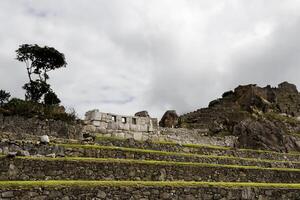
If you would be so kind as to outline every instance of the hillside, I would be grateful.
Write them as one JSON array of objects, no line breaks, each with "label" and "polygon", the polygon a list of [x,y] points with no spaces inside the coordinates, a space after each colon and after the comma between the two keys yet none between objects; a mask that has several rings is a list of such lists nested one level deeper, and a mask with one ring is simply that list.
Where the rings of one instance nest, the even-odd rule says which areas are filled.
[{"label": "hillside", "polygon": [[255,85],[239,86],[235,90],[224,93],[221,98],[210,103],[209,107],[177,117],[175,111],[169,112],[161,124],[177,128],[159,127],[156,119],[150,117],[146,111],[140,112],[133,116],[125,116],[108,113],[103,113],[98,110],[88,111],[85,120],[77,124],[72,124],[58,120],[0,114],[0,199],[61,199],[65,200],[78,199],[151,200],[153,199],[220,200],[258,199],[262,200],[281,199],[300,199],[300,166],[299,137],[300,96],[295,86],[285,82],[276,88],[266,87],[262,88]]},{"label": "hillside", "polygon": [[242,148],[273,150],[286,152],[291,151],[299,151],[300,147],[298,141],[300,130],[300,95],[295,85],[283,81],[277,88],[271,88],[270,86],[260,87],[252,84],[238,87],[231,91],[225,92],[220,99],[215,100],[210,103],[208,108],[203,108],[193,112],[180,116],[178,126],[191,129],[196,128],[208,129],[210,135],[233,135],[239,137],[235,147]]}]

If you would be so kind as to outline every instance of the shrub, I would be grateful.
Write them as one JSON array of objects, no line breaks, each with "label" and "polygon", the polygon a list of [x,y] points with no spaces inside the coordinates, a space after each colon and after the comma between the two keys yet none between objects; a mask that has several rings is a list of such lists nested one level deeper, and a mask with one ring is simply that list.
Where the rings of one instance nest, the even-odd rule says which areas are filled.
[{"label": "shrub", "polygon": [[39,103],[31,101],[25,101],[20,99],[14,98],[4,105],[3,109],[1,110],[0,111],[3,115],[17,115],[30,118],[35,117],[36,117],[42,120],[47,119],[59,120],[70,123],[75,123],[77,119],[75,115],[71,113],[71,114],[65,112],[65,110],[63,106],[53,105],[46,105]]},{"label": "shrub", "polygon": [[47,105],[59,105],[60,101],[61,102],[59,98],[57,96],[53,91],[49,91],[45,94],[44,99],[44,104]]},{"label": "shrub", "polygon": [[5,102],[7,102],[9,100],[10,96],[11,96],[9,92],[7,92],[4,90],[0,90],[0,106],[3,106]]}]

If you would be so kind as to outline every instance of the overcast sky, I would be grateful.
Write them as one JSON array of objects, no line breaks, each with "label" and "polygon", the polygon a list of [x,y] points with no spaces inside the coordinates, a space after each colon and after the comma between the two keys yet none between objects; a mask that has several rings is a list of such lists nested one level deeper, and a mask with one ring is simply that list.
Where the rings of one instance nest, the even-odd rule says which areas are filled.
[{"label": "overcast sky", "polygon": [[300,86],[300,0],[87,0],[0,0],[0,18],[1,22],[0,33],[0,89],[9,90],[14,97],[24,98],[24,91],[21,87],[28,81],[24,64],[15,60],[15,51],[19,45],[25,43],[51,46],[64,53],[68,64],[66,68],[49,73],[52,87],[67,108],[74,107],[82,117],[87,110],[97,108],[102,111],[131,115],[140,110],[148,110],[151,116],[160,117],[168,109],[174,109],[180,114],[207,106],[209,101],[221,96],[223,92],[234,88],[240,84],[256,83],[262,86],[269,85],[275,86],[285,80]]}]

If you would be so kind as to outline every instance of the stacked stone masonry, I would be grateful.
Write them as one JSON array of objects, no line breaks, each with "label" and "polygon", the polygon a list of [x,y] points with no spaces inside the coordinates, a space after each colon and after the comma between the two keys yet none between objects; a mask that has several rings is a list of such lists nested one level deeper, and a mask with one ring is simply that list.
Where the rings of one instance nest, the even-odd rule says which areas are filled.
[{"label": "stacked stone masonry", "polygon": [[61,121],[53,120],[41,120],[37,118],[27,118],[19,116],[5,116],[0,113],[0,132],[8,132],[15,135],[19,139],[28,139],[24,136],[28,135],[26,134],[39,136],[44,135],[50,135],[55,137],[66,138],[72,138],[77,139],[81,137],[82,125],[78,123],[79,124],[69,124],[65,122]]},{"label": "stacked stone masonry", "polygon": [[99,110],[90,110],[92,111],[88,111],[85,115],[85,122],[89,125],[86,129],[99,132],[104,132],[104,133],[108,130],[121,130],[125,131],[142,132],[152,132],[156,130],[158,125],[157,119],[155,118],[146,117],[117,115],[115,114],[99,112]]},{"label": "stacked stone masonry", "polygon": [[300,195],[299,190],[295,189],[254,188],[248,187],[239,188],[205,187],[157,187],[153,186],[143,187],[130,187],[126,186],[116,187],[86,187],[65,187],[45,188],[37,187],[26,189],[10,189],[0,188],[0,198],[5,199],[25,200],[40,199],[66,200],[81,199],[90,200],[103,199],[118,200],[154,200],[158,199],[167,200],[213,200],[269,200],[283,200],[300,199]]},{"label": "stacked stone masonry", "polygon": [[[0,153],[8,154],[8,152],[17,152],[18,155],[46,156],[63,157],[83,157],[106,158],[112,158],[112,157],[124,159],[151,160],[159,160],[181,162],[196,162],[200,163],[223,164],[228,165],[251,166],[265,167],[267,168],[271,167],[282,168],[300,168],[300,155],[282,154],[275,156],[270,153],[262,160],[254,158],[233,157],[231,153],[229,158],[227,154],[220,155],[211,149],[206,149],[207,153],[211,153],[213,155],[189,154],[176,152],[156,151],[143,151],[138,149],[128,148],[120,148],[120,147],[89,145],[91,146],[73,144],[75,145],[63,144],[49,145],[29,143],[7,142],[0,142]],[[281,160],[271,160],[273,159],[279,159],[282,158]],[[272,159],[270,160],[265,160],[267,158]],[[219,154],[221,154],[220,150]]]},{"label": "stacked stone masonry", "polygon": [[0,162],[3,163],[0,168],[0,180],[88,180],[105,180],[160,181],[172,181],[176,180],[193,181],[238,182],[258,182],[281,183],[298,183],[300,176],[300,169],[282,169],[262,168],[218,165],[210,164],[181,163],[158,161],[137,161],[121,159],[97,159],[91,158],[87,159],[43,158],[22,158],[18,157],[13,159],[9,159],[4,157],[0,157]]}]

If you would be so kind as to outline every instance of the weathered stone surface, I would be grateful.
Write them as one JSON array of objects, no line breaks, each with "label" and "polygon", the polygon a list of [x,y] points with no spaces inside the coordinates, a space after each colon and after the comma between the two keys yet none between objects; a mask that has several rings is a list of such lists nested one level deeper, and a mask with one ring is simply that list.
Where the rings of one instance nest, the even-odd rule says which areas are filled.
[{"label": "weathered stone surface", "polygon": [[1,193],[1,197],[6,198],[10,198],[14,197],[14,195],[13,191],[5,191]]},{"label": "weathered stone surface", "polygon": [[286,135],[281,127],[276,126],[274,123],[268,120],[254,120],[249,119],[242,121],[237,125],[235,126],[233,134],[238,137],[237,146],[239,148],[257,149],[272,150],[278,151],[287,152],[291,150],[296,150],[300,151],[300,147],[292,136]]},{"label": "weathered stone surface", "polygon": [[50,140],[48,135],[44,135],[40,137],[40,142],[44,144],[46,144],[50,143]]},{"label": "weathered stone surface", "polygon": [[134,117],[135,116],[140,117],[150,117],[150,114],[149,116],[148,111],[142,111],[135,113]]},{"label": "weathered stone surface", "polygon": [[132,180],[155,181],[164,180],[168,181],[175,180],[196,181],[237,182],[243,182],[298,183],[300,176],[300,171],[296,170],[292,171],[287,169],[271,170],[249,167],[250,168],[233,166],[234,167],[226,167],[214,165],[200,164],[188,164],[157,162],[154,163],[151,161],[138,162],[114,160],[98,160],[84,159],[76,160],[60,158],[51,159],[37,158],[32,159],[28,158],[19,158],[17,157],[13,159],[0,158],[0,180],[43,180],[47,179],[54,180],[64,180],[68,179],[75,180]]},{"label": "weathered stone surface", "polygon": [[[64,156],[71,157],[86,157],[109,158],[115,157],[118,154],[118,158],[122,158],[146,160],[162,160],[184,162],[214,163],[221,164],[244,165],[252,166],[269,167],[272,163],[272,167],[285,168],[291,167],[296,168],[300,168],[300,155],[294,154],[274,154],[270,152],[243,151],[236,149],[217,149],[206,147],[195,148],[180,145],[180,144],[175,145],[161,144],[153,143],[149,141],[142,142],[129,139],[131,140],[115,140],[115,142],[101,140],[101,145],[113,145],[119,147],[106,149],[105,147],[92,148],[82,147],[83,148],[75,147],[66,147],[63,145],[41,145],[27,142],[23,143],[13,142],[15,144],[3,142],[5,143],[0,142],[0,148],[8,147],[9,151],[14,151],[17,149],[25,149],[30,152],[32,156],[64,157]],[[180,155],[170,155],[157,153],[149,153],[141,151],[136,151],[119,149],[120,146],[131,148],[150,149],[162,151],[166,151],[190,153],[199,154],[214,155],[233,156],[247,158],[255,158],[259,160],[230,159],[213,157],[204,157]],[[298,161],[296,162],[276,162],[278,161],[266,162],[260,161],[259,159],[277,160],[284,161]]]},{"label": "weathered stone surface", "polygon": [[14,133],[18,134],[18,139],[25,139],[25,135],[27,134],[39,136],[46,135],[63,138],[68,138],[77,139],[81,137],[82,126],[80,123],[76,124],[69,124],[65,122],[61,121],[51,120],[41,120],[37,118],[26,118],[19,116],[4,116],[0,113],[0,132],[7,132]]},{"label": "weathered stone surface", "polygon": [[17,152],[17,156],[30,156],[30,153],[28,151],[24,150],[20,150]]},{"label": "weathered stone surface", "polygon": [[[251,148],[255,148],[270,149],[278,151],[297,151],[299,146],[295,138],[288,136],[300,131],[300,123],[297,119],[300,114],[300,95],[295,85],[283,81],[277,88],[272,88],[271,86],[261,87],[251,84],[237,87],[233,91],[225,92],[220,99],[215,100],[210,103],[208,108],[203,108],[193,112],[180,116],[179,121],[179,127],[192,128],[207,128],[209,131],[209,135],[232,135],[240,137],[237,146],[241,146]],[[250,125],[251,133],[247,133],[241,130],[242,122],[244,123],[248,120],[258,123]],[[260,127],[259,131],[265,134],[259,135],[253,126]],[[270,140],[266,139],[271,136]],[[268,122],[264,119],[267,118]],[[261,124],[264,120],[265,122]]]},{"label": "weathered stone surface", "polygon": [[[192,200],[196,199],[207,200],[215,199],[222,200],[235,200],[246,199],[250,200],[257,199],[261,200],[282,199],[296,200],[300,198],[299,190],[295,189],[259,188],[240,187],[236,188],[210,187],[202,186],[198,187],[188,186],[175,188],[170,186],[158,187],[160,186],[134,187],[122,186],[118,187],[99,186],[87,187],[66,187],[44,188],[43,189],[35,188],[20,190],[18,188],[10,190],[4,188],[0,188],[0,197],[5,198],[12,198],[17,200],[32,199],[31,193],[34,192],[38,195],[33,199],[50,199],[49,196],[44,195],[45,191],[51,194],[52,199],[62,199],[66,200],[71,199],[102,199],[121,200],[136,199],[143,200],[166,199],[170,200],[173,199],[184,200],[182,199]],[[103,191],[107,196],[104,198],[98,197],[99,190]],[[52,193],[53,190],[59,192],[55,193]]]},{"label": "weathered stone surface", "polygon": [[109,131],[121,131],[144,132],[151,132],[156,131],[158,126],[156,118],[150,118],[146,111],[142,111],[141,113],[136,113],[141,116],[132,116],[118,115],[110,113],[103,113],[98,111],[100,110],[92,110],[85,113],[85,123],[86,125],[84,127],[83,132],[100,132],[105,133]]},{"label": "weathered stone surface", "polygon": [[166,111],[159,123],[160,126],[163,127],[175,128],[178,124],[178,116],[175,110],[169,110],[167,111]]}]

